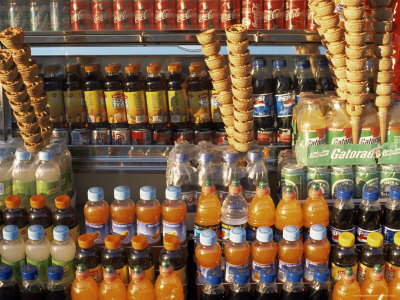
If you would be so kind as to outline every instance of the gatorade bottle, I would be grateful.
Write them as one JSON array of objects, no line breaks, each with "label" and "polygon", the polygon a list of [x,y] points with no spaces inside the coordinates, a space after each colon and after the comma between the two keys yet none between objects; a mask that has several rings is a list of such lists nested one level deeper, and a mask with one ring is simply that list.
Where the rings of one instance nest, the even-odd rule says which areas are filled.
[{"label": "gatorade bottle", "polygon": [[286,282],[286,279],[288,270],[295,268],[301,268],[302,264],[303,254],[303,244],[301,240],[299,230],[296,226],[290,225],[285,227],[283,233],[283,237],[278,244],[278,273],[277,277],[279,282]]},{"label": "gatorade bottle", "polygon": [[324,266],[328,267],[329,261],[329,257],[331,246],[329,242],[326,237],[326,228],[321,225],[312,225],[310,231],[310,235],[304,244],[304,257],[305,261],[304,266],[304,278],[307,283],[313,280],[314,270],[319,267]]},{"label": "gatorade bottle", "polygon": [[246,168],[246,172],[247,176],[242,179],[243,194],[247,202],[250,202],[255,195],[256,194],[256,190],[259,185],[261,181],[264,181],[268,187],[268,171],[263,158],[263,152],[254,150],[249,151],[247,156],[248,160],[248,163]]},{"label": "gatorade bottle", "polygon": [[260,278],[261,271],[265,269],[271,269],[275,271],[276,267],[275,263],[276,259],[277,251],[277,246],[273,239],[273,232],[271,228],[262,226],[257,229],[256,240],[252,242],[251,247],[252,266],[251,273],[252,281],[259,282]]},{"label": "gatorade bottle", "polygon": [[106,267],[106,272],[104,275],[104,279],[99,288],[99,296],[100,294],[99,300],[104,300],[117,299],[121,300],[123,299],[127,299],[127,293],[125,285],[121,280],[118,275],[111,266]]},{"label": "gatorade bottle", "polygon": [[346,107],[347,102],[345,99],[335,98],[332,101],[332,113],[326,117],[327,129],[327,143],[336,145],[347,144],[352,144],[352,132],[351,119],[347,112]]},{"label": "gatorade bottle", "polygon": [[86,233],[95,233],[96,237],[95,244],[103,244],[105,237],[109,235],[110,231],[109,224],[109,206],[104,199],[104,193],[102,188],[98,187],[93,187],[88,190],[88,200],[84,207],[85,222],[86,228]]},{"label": "gatorade bottle", "polygon": [[391,186],[389,193],[389,198],[385,205],[383,217],[383,229],[384,241],[387,243],[393,243],[394,239],[395,233],[400,231],[400,186]]},{"label": "gatorade bottle", "polygon": [[222,283],[223,279],[223,276],[221,270],[214,269],[214,270],[208,272],[207,275],[206,279],[206,283],[203,288],[201,293],[200,300],[225,300],[225,289]]},{"label": "gatorade bottle", "polygon": [[72,240],[76,243],[78,242],[79,230],[79,226],[77,216],[75,209],[71,207],[70,197],[66,195],[61,195],[63,196],[58,196],[55,200],[55,204],[56,208],[53,214],[53,222],[54,226],[64,225],[68,227],[71,235]]},{"label": "gatorade bottle", "polygon": [[266,182],[261,181],[257,187],[256,194],[250,203],[249,212],[247,231],[247,241],[254,241],[256,237],[257,228],[264,226],[273,228],[275,223],[275,206],[273,201],[270,195],[270,190],[267,186]]},{"label": "gatorade bottle", "polygon": [[325,199],[323,198],[322,191],[319,184],[314,182],[309,190],[309,196],[303,206],[303,213],[305,232],[306,230],[305,238],[307,238],[309,234],[311,226],[315,224],[319,224],[325,227],[329,226],[329,209]]},{"label": "gatorade bottle", "polygon": [[305,300],[306,298],[305,292],[304,289],[304,285],[302,281],[303,273],[301,267],[302,266],[299,266],[288,269],[287,274],[287,279],[283,285],[281,299],[284,300]]},{"label": "gatorade bottle", "polygon": [[182,283],[186,283],[186,255],[180,247],[178,236],[168,234],[164,236],[163,243],[164,248],[160,252],[159,256],[159,260],[160,266],[164,260],[168,260],[173,267],[176,273],[180,278]]},{"label": "gatorade bottle", "polygon": [[111,219],[112,229],[113,234],[120,235],[122,244],[129,244],[136,231],[135,228],[135,206],[134,202],[130,198],[130,191],[129,187],[125,186],[119,186],[114,189],[114,200],[110,206]]},{"label": "gatorade bottle", "polygon": [[36,190],[37,194],[43,194],[46,198],[46,203],[49,207],[53,207],[54,203],[54,199],[59,195],[61,188],[61,172],[60,168],[56,163],[54,159],[54,154],[50,151],[40,151],[38,157],[40,162],[36,170]]},{"label": "gatorade bottle", "polygon": [[286,186],[282,192],[282,198],[278,204],[276,210],[275,214],[276,218],[275,225],[275,241],[279,242],[282,237],[282,233],[285,227],[289,225],[295,225],[299,230],[299,234],[302,230],[303,226],[303,212],[299,203],[296,198],[296,194],[293,190],[293,186]]},{"label": "gatorade bottle", "polygon": [[202,284],[206,283],[207,275],[211,272],[221,269],[221,261],[222,251],[220,246],[217,242],[217,238],[215,232],[211,230],[203,230],[200,235],[200,244],[198,244],[195,250],[195,255],[197,267],[197,280],[198,284]]},{"label": "gatorade bottle", "polygon": [[186,244],[186,218],[187,208],[185,202],[182,200],[180,187],[170,186],[166,188],[165,195],[166,199],[162,204],[162,230],[164,239],[168,235],[173,235],[177,236],[181,244]]},{"label": "gatorade bottle", "polygon": [[112,64],[105,67],[106,77],[104,83],[104,91],[106,107],[107,114],[108,118],[108,122],[113,128],[120,127],[124,127],[127,120],[126,115],[125,101],[124,97],[123,86],[123,81],[119,72],[120,70],[120,66],[116,64]]},{"label": "gatorade bottle", "polygon": [[29,209],[29,198],[36,194],[36,181],[35,174],[36,168],[29,152],[18,149],[15,153],[15,161],[12,170],[12,187],[14,195],[19,195],[24,208]]},{"label": "gatorade bottle", "polygon": [[361,300],[361,292],[360,287],[357,281],[356,280],[356,276],[353,272],[353,270],[351,267],[347,267],[341,279],[336,283],[334,287],[332,296],[332,300]]},{"label": "gatorade bottle", "polygon": [[335,200],[330,216],[330,239],[332,243],[336,244],[338,243],[339,235],[343,232],[349,232],[355,235],[356,233],[356,225],[355,227],[356,216],[354,203],[352,197],[353,191],[351,186],[343,185],[339,185],[336,191],[336,195],[337,199]]},{"label": "gatorade bottle", "polygon": [[245,269],[237,269],[234,271],[233,278],[233,284],[231,284],[229,292],[228,300],[252,300],[251,287],[249,282],[250,276],[249,271],[246,267]]},{"label": "gatorade bottle", "polygon": [[339,280],[345,272],[346,268],[350,268],[353,270],[353,274],[356,275],[358,267],[357,256],[356,248],[354,244],[355,242],[355,237],[353,233],[347,232],[343,232],[339,235],[338,244],[332,249],[331,262],[331,277],[335,282]]},{"label": "gatorade bottle", "polygon": [[300,116],[297,117],[298,122],[297,125],[299,133],[297,143],[303,147],[307,147],[311,145],[319,145],[327,143],[327,126],[325,118],[322,113],[321,108],[321,103],[319,99],[304,98],[304,107]]},{"label": "gatorade bottle", "polygon": [[330,278],[330,270],[325,266],[318,266],[318,267],[314,269],[313,280],[310,285],[308,292],[308,298],[306,299],[313,300],[322,300],[329,299],[330,293],[332,289],[331,288],[331,284],[329,280]]},{"label": "gatorade bottle", "polygon": [[25,263],[25,246],[24,241],[20,238],[19,234],[18,227],[14,225],[8,225],[3,228],[3,238],[0,243],[0,247],[1,259],[2,264],[11,265],[12,269],[13,278],[19,282],[21,278],[21,268]]},{"label": "gatorade bottle", "polygon": [[131,277],[133,273],[135,266],[140,266],[145,273],[146,278],[154,285],[155,279],[155,274],[154,267],[153,258],[151,250],[148,246],[147,239],[144,235],[137,235],[132,238],[131,242],[132,248],[129,253],[128,257],[129,273]]},{"label": "gatorade bottle", "polygon": [[367,186],[363,191],[363,199],[360,205],[357,218],[357,242],[362,244],[366,242],[369,233],[374,232],[381,233],[381,206],[379,200],[379,189],[374,186]]},{"label": "gatorade bottle", "polygon": [[71,289],[71,294],[72,300],[87,300],[85,299],[98,300],[99,298],[99,293],[98,286],[95,280],[91,277],[90,273],[82,263],[77,266],[76,276]]},{"label": "gatorade bottle", "polygon": [[98,127],[103,126],[107,123],[107,114],[105,104],[103,85],[100,74],[98,65],[86,65],[85,70],[86,76],[84,85],[85,87],[84,96],[86,107],[88,123],[94,127]]},{"label": "gatorade bottle", "polygon": [[[42,281],[38,277],[38,272],[37,267],[29,264],[24,266],[23,266],[21,271],[22,275],[23,282],[22,280],[21,296],[21,300],[41,300],[45,299],[46,295],[45,288]],[[11,299],[19,299],[17,298],[8,298]],[[46,279],[47,277],[47,269],[46,271]],[[1,297],[0,295],[0,299],[4,299]],[[16,290],[18,291],[18,287]]]},{"label": "gatorade bottle", "polygon": [[381,233],[375,232],[371,232],[367,238],[367,243],[363,245],[363,247],[361,251],[358,272],[358,280],[361,285],[364,280],[368,277],[370,272],[373,268],[375,264],[379,264],[384,266],[385,262],[383,251],[383,237]]},{"label": "gatorade bottle", "polygon": [[275,281],[276,277],[276,274],[275,269],[269,268],[261,270],[260,275],[260,281],[258,282],[254,296],[254,300],[279,300],[279,295],[277,285]]},{"label": "gatorade bottle", "polygon": [[76,266],[83,265],[90,275],[96,282],[97,284],[101,283],[103,279],[103,275],[101,263],[101,257],[100,250],[94,245],[95,237],[93,234],[84,234],[78,237],[78,247],[75,254],[75,262]]},{"label": "gatorade bottle", "polygon": [[232,150],[228,149],[228,150],[223,152],[222,156],[223,160],[222,164],[218,178],[216,182],[217,193],[222,203],[225,199],[229,192],[229,186],[232,182],[232,178],[233,179],[238,177],[238,162],[239,156],[237,151]]},{"label": "gatorade bottle", "polygon": [[229,239],[226,243],[224,248],[225,264],[225,281],[231,283],[232,283],[235,270],[249,270],[250,251],[251,251],[249,243],[246,240],[246,231],[241,227],[235,227],[231,230]]},{"label": "gatorade bottle", "polygon": [[168,260],[164,260],[160,266],[160,274],[157,279],[155,286],[155,292],[157,300],[184,300],[183,286],[181,281],[179,277],[174,270],[173,267]]},{"label": "gatorade bottle", "polygon": [[64,279],[64,272],[62,267],[58,265],[52,265],[48,270],[48,277],[49,281],[47,285],[47,287],[46,300],[68,300],[69,298],[68,284],[67,283]]},{"label": "gatorade bottle", "polygon": [[119,235],[110,235],[105,238],[105,248],[102,257],[102,261],[103,273],[105,273],[107,267],[112,267],[118,275],[122,282],[126,285],[128,284],[129,280],[127,264],[127,260],[125,252],[123,248],[121,248],[121,240]]},{"label": "gatorade bottle", "polygon": [[374,104],[373,100],[368,100],[365,104],[360,120],[360,126],[361,130],[359,140],[359,144],[376,144],[380,143],[380,130],[378,114],[376,107]]},{"label": "gatorade bottle", "polygon": [[44,227],[45,235],[50,243],[53,239],[52,235],[53,231],[53,218],[51,210],[46,206],[46,198],[42,195],[33,195],[30,200],[30,205],[31,207],[28,212],[28,220],[30,226],[35,225],[40,225]]},{"label": "gatorade bottle", "polygon": [[5,226],[10,225],[16,225],[19,230],[19,234],[24,241],[27,239],[28,217],[27,212],[25,208],[21,207],[21,198],[16,195],[11,195],[6,197],[5,202],[6,207],[3,211],[4,224]]},{"label": "gatorade bottle", "polygon": [[389,293],[388,286],[384,278],[384,272],[381,265],[375,264],[373,269],[371,270],[367,279],[363,283],[361,287],[361,293],[362,299],[374,299],[387,300]]},{"label": "gatorade bottle", "polygon": [[389,285],[389,299],[392,300],[400,299],[400,272],[397,272],[395,278],[392,279]]},{"label": "gatorade bottle", "polygon": [[143,270],[140,266],[135,266],[133,275],[132,274],[130,283],[127,290],[128,296],[127,300],[156,300],[154,288],[151,282],[147,279]]}]

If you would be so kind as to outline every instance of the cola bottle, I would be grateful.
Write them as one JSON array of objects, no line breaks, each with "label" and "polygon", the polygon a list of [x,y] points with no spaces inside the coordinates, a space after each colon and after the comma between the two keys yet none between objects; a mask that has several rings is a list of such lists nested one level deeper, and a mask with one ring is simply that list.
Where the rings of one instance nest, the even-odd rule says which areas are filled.
[{"label": "cola bottle", "polygon": [[324,58],[319,61],[316,76],[317,78],[317,82],[319,86],[320,92],[324,93],[329,91],[333,91],[335,90],[335,86],[332,79],[332,75],[328,65],[329,63],[327,59]]},{"label": "cola bottle", "polygon": [[297,67],[297,74],[296,80],[297,82],[296,87],[297,103],[299,100],[299,96],[301,92],[316,92],[316,82],[312,73],[310,61],[307,59],[308,60],[303,60],[299,61],[296,63]]}]

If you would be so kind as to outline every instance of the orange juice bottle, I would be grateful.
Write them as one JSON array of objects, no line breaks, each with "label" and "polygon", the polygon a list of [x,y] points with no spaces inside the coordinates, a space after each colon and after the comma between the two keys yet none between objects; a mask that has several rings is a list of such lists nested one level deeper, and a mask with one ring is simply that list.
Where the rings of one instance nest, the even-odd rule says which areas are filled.
[{"label": "orange juice bottle", "polygon": [[361,298],[361,291],[358,282],[356,281],[356,277],[351,267],[347,267],[345,270],[344,276],[342,276],[340,280],[336,283],[334,287],[332,296],[332,300],[360,300]]},{"label": "orange juice bottle", "polygon": [[178,236],[180,244],[184,244],[186,241],[186,219],[187,207],[181,196],[181,188],[174,186],[170,186],[166,188],[165,196],[166,198],[162,205],[162,218],[163,222],[162,224],[163,238],[166,234]]},{"label": "orange juice bottle", "polygon": [[283,237],[278,244],[278,269],[277,278],[279,282],[285,282],[286,280],[287,272],[289,268],[302,268],[303,250],[303,245],[298,227],[291,225],[289,225],[284,228],[283,233]]},{"label": "orange juice bottle", "polygon": [[76,277],[72,285],[71,294],[72,300],[87,300],[85,299],[98,300],[99,298],[99,290],[97,284],[83,264],[79,264],[76,273]]},{"label": "orange juice bottle", "polygon": [[198,244],[195,250],[195,255],[197,267],[197,280],[199,284],[205,284],[206,282],[207,274],[215,270],[221,270],[221,261],[222,251],[220,246],[217,242],[217,238],[215,232],[211,230],[203,230],[200,235],[200,244]]},{"label": "orange juice bottle", "polygon": [[235,270],[248,269],[249,268],[250,252],[251,251],[249,243],[246,240],[246,232],[244,228],[240,227],[233,227],[230,232],[230,236],[224,248],[225,264],[225,281],[230,283],[234,281],[233,280]]},{"label": "orange juice bottle", "polygon": [[369,274],[369,276],[363,283],[361,287],[361,298],[366,300],[371,299],[388,300],[389,291],[388,286],[384,278],[384,273],[382,267],[382,265],[376,264]]},{"label": "orange juice bottle", "polygon": [[262,226],[257,229],[256,236],[256,240],[252,242],[251,246],[252,268],[251,274],[253,282],[259,282],[260,278],[260,274],[262,270],[269,268],[275,270],[275,264],[277,252],[277,246],[273,239],[273,230],[269,227]]},{"label": "orange juice bottle", "polygon": [[168,260],[164,260],[160,267],[160,274],[156,281],[155,288],[156,300],[184,300],[183,286],[181,281],[179,277],[174,270],[172,266]]},{"label": "orange juice bottle", "polygon": [[324,266],[328,267],[330,250],[331,250],[331,246],[329,242],[326,237],[326,227],[318,224],[311,226],[310,233],[309,237],[304,244],[304,256],[305,260],[304,269],[304,277],[305,281],[310,282],[313,280],[314,274],[314,270],[319,267]]},{"label": "orange juice bottle", "polygon": [[305,231],[305,238],[307,238],[309,234],[311,226],[315,224],[319,224],[326,227],[329,225],[329,209],[325,199],[323,197],[323,192],[318,183],[314,182],[309,190],[309,196],[303,206],[303,214]]},{"label": "orange juice bottle", "polygon": [[114,189],[114,200],[111,204],[110,209],[111,215],[112,233],[121,235],[122,238],[121,241],[122,244],[129,244],[136,231],[135,228],[135,205],[130,196],[130,191],[129,187],[125,186],[119,186]]},{"label": "orange juice bottle", "polygon": [[268,187],[266,182],[261,181],[257,187],[256,194],[250,203],[249,210],[248,222],[247,231],[247,241],[255,241],[256,237],[257,228],[262,226],[273,227],[275,223],[275,206],[273,201],[270,195],[270,191]]},{"label": "orange juice bottle", "polygon": [[154,187],[150,186],[143,186],[140,190],[140,199],[137,205],[136,209],[137,217],[137,234],[146,236],[149,245],[153,245],[159,243],[161,239],[161,207],[159,202],[156,198],[156,191]]},{"label": "orange juice bottle", "polygon": [[391,281],[389,285],[389,299],[391,300],[395,300],[400,299],[400,273],[398,270],[395,276]]},{"label": "orange juice bottle", "polygon": [[159,256],[159,264],[161,265],[164,260],[168,260],[174,268],[175,272],[180,278],[182,283],[186,283],[186,263],[187,259],[185,253],[180,246],[179,240],[177,236],[171,235],[166,235],[163,240],[163,249],[161,249]]},{"label": "orange juice bottle", "polygon": [[123,282],[119,278],[118,274],[114,270],[114,268],[110,266],[106,268],[106,272],[104,275],[104,279],[99,288],[100,300],[123,300],[127,299],[127,293],[126,288]]},{"label": "orange juice bottle", "polygon": [[370,100],[366,103],[361,116],[360,121],[360,126],[361,130],[359,138],[359,144],[375,144],[380,143],[380,129],[379,122],[378,113],[373,101]]},{"label": "orange juice bottle", "polygon": [[332,102],[332,113],[326,117],[327,125],[327,136],[328,144],[352,144],[352,133],[351,120],[348,114],[346,109],[346,105],[347,101],[339,98],[335,98],[331,100]]},{"label": "orange juice bottle", "polygon": [[283,190],[282,194],[282,198],[278,204],[276,210],[275,214],[276,218],[275,225],[275,241],[279,242],[282,237],[283,229],[288,225],[294,225],[299,229],[300,235],[302,230],[303,224],[303,213],[300,205],[296,198],[296,194],[293,190],[293,186],[286,186]]},{"label": "orange juice bottle", "polygon": [[147,279],[143,270],[140,266],[135,266],[133,275],[132,274],[130,283],[128,287],[128,300],[156,300],[154,288],[151,282]]},{"label": "orange juice bottle", "polygon": [[105,273],[107,267],[111,266],[115,271],[119,277],[119,278],[124,284],[128,284],[129,280],[128,271],[127,260],[125,250],[121,247],[120,236],[118,235],[108,235],[105,240],[105,248],[102,254],[102,259],[103,273]]},{"label": "orange juice bottle", "polygon": [[104,199],[104,192],[102,188],[98,187],[93,187],[88,190],[88,202],[84,205],[84,210],[86,229],[86,233],[94,233],[97,235],[97,239],[95,240],[95,244],[103,244],[105,237],[109,235],[110,231],[109,222],[109,206]]}]

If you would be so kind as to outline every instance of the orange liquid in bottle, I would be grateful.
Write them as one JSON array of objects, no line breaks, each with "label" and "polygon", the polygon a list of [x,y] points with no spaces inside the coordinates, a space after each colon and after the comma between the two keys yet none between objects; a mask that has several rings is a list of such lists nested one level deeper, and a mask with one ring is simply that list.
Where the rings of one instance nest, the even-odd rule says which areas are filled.
[{"label": "orange liquid in bottle", "polygon": [[341,277],[341,279],[335,284],[332,296],[332,300],[360,300],[361,298],[361,291],[358,283],[355,279],[357,277],[353,274],[353,270],[349,267],[347,269],[346,267],[345,275]]},{"label": "orange liquid in bottle", "polygon": [[179,242],[183,245],[186,241],[186,220],[187,208],[186,203],[182,200],[181,195],[181,188],[173,186],[169,186],[166,190],[166,198],[162,205],[163,234],[164,238],[166,234],[170,234],[175,235],[179,238]]},{"label": "orange liquid in bottle", "polygon": [[156,281],[155,288],[156,300],[184,300],[183,286],[181,281],[179,277],[173,269],[168,260],[164,260],[160,269],[160,274]]},{"label": "orange liquid in bottle", "polygon": [[370,299],[388,300],[389,291],[388,286],[384,278],[384,273],[381,265],[375,265],[373,270],[370,272],[369,276],[363,283],[361,287],[361,299],[365,300]]},{"label": "orange liquid in bottle", "polygon": [[389,287],[389,299],[391,300],[400,299],[400,273],[399,270],[396,274],[396,275],[391,281]]},{"label": "orange liquid in bottle", "polygon": [[267,268],[271,268],[275,270],[275,264],[277,252],[277,246],[273,239],[273,232],[271,228],[267,227],[258,227],[256,235],[256,239],[251,245],[252,269],[252,280],[256,282],[260,281],[260,274],[261,270]]},{"label": "orange liquid in bottle", "polygon": [[228,283],[233,281],[233,275],[235,270],[238,269],[248,268],[249,261],[250,257],[250,251],[251,251],[249,243],[246,240],[246,231],[241,227],[234,227],[230,232],[230,237],[224,248],[225,264],[225,279]]},{"label": "orange liquid in bottle", "polygon": [[111,214],[112,228],[113,234],[117,234],[121,236],[121,244],[129,244],[132,238],[135,234],[135,206],[134,202],[130,198],[130,191],[128,187],[124,186],[119,186],[114,189],[114,200],[110,207]]},{"label": "orange liquid in bottle", "polygon": [[99,290],[97,284],[94,279],[90,275],[83,265],[79,265],[76,273],[76,277],[72,285],[71,294],[72,300],[85,300],[89,299],[94,300],[99,300]]},{"label": "orange liquid in bottle", "polygon": [[123,300],[127,299],[127,293],[126,288],[123,282],[119,279],[118,274],[115,273],[112,267],[107,267],[107,271],[106,269],[107,274],[104,275],[104,279],[100,286],[99,291],[100,289],[100,300]]},{"label": "orange liquid in bottle", "polygon": [[322,191],[318,183],[313,183],[309,191],[309,196],[303,206],[304,225],[307,231],[309,232],[311,226],[315,224],[319,224],[327,227],[329,224],[329,209],[327,204],[325,200],[322,195]]},{"label": "orange liquid in bottle", "polygon": [[145,277],[145,273],[144,272],[140,266],[136,266],[134,269],[130,283],[128,287],[128,300],[155,300],[156,298],[154,288],[151,282]]}]

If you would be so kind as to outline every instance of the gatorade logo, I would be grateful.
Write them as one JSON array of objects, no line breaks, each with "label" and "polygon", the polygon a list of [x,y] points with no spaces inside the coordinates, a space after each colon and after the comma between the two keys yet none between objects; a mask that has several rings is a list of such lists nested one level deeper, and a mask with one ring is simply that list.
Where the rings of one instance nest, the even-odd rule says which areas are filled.
[{"label": "gatorade logo", "polygon": [[349,149],[347,151],[339,149],[335,149],[332,151],[331,158],[332,160],[343,159],[352,159],[359,158],[363,159],[368,158],[374,158],[374,152],[372,151],[357,151]]}]

